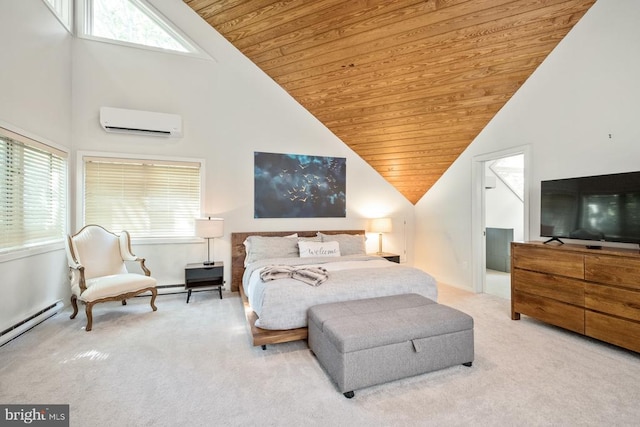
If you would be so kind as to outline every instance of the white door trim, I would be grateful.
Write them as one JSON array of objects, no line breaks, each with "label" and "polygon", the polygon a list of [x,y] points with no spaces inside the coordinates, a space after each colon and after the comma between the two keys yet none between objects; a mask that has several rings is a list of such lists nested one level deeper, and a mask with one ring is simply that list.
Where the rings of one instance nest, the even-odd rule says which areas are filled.
[{"label": "white door trim", "polygon": [[485,222],[485,162],[520,154],[524,155],[524,199],[523,203],[524,221],[524,241],[529,240],[529,193],[530,169],[530,153],[531,149],[529,145],[525,145],[475,156],[472,159],[472,258],[473,290],[477,293],[483,292],[485,287],[485,267],[486,263]]}]

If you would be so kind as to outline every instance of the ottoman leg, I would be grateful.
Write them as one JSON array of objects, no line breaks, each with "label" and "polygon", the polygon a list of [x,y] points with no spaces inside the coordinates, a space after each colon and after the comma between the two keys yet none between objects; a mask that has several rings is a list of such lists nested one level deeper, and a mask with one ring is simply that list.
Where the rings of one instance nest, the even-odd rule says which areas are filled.
[{"label": "ottoman leg", "polygon": [[349,399],[353,398],[355,394],[354,395],[354,391],[350,391],[343,393],[344,396]]},{"label": "ottoman leg", "polygon": [[463,363],[463,365],[467,367],[471,367],[472,366],[472,362],[466,362],[468,363]]}]

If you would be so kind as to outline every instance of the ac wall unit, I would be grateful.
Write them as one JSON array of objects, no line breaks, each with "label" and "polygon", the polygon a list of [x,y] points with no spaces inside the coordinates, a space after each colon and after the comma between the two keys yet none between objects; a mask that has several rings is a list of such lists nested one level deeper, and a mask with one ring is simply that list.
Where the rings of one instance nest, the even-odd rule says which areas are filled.
[{"label": "ac wall unit", "polygon": [[182,119],[180,115],[136,110],[107,107],[100,107],[100,123],[104,130],[109,132],[171,137],[182,137]]}]

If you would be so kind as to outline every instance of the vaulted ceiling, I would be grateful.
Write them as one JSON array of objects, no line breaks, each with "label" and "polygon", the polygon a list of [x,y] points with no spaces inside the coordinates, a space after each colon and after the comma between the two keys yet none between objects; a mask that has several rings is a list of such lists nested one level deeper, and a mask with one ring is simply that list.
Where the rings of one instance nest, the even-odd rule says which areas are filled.
[{"label": "vaulted ceiling", "polygon": [[198,14],[257,65],[414,204],[425,194],[591,6],[596,0],[266,0],[183,0]]}]

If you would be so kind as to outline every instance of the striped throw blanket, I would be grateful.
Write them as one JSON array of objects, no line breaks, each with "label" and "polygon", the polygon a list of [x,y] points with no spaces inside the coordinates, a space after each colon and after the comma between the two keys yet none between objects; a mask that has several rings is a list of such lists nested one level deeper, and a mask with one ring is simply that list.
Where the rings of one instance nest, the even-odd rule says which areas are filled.
[{"label": "striped throw blanket", "polygon": [[303,266],[299,267],[286,265],[270,265],[272,266],[267,266],[261,271],[260,276],[261,280],[264,282],[277,279],[290,278],[301,281],[312,286],[318,286],[325,282],[328,278],[328,272],[324,267],[314,266]]}]

